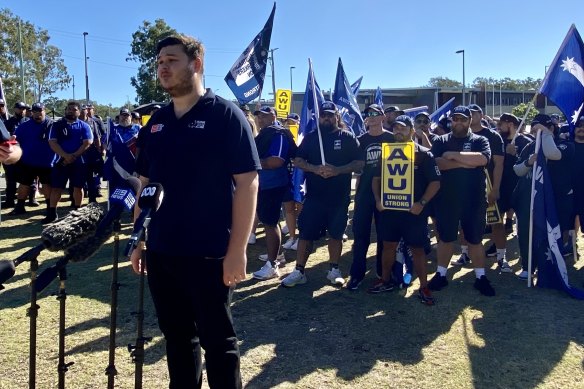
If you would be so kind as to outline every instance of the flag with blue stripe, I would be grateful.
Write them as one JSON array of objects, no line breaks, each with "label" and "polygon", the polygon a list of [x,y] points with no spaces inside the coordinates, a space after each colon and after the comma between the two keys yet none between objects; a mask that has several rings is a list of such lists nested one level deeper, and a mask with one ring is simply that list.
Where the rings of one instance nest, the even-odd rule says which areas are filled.
[{"label": "flag with blue stripe", "polygon": [[377,87],[377,88],[374,99],[375,104],[379,105],[383,110],[383,96],[382,91],[380,87]]},{"label": "flag with blue stripe", "polygon": [[414,117],[420,113],[429,111],[428,110],[428,106],[417,106],[419,107],[415,107],[407,109],[404,110],[404,114],[409,117],[413,119],[416,118]]},{"label": "flag with blue stripe", "polygon": [[353,93],[354,96],[357,97],[359,92],[363,76],[362,76],[352,84],[351,85],[351,89]]},{"label": "flag with blue stripe", "polygon": [[261,93],[265,77],[269,50],[276,4],[274,4],[272,11],[264,27],[243,52],[231,68],[225,79],[227,84],[241,105],[247,103],[258,97]]},{"label": "flag with blue stripe", "polygon": [[454,107],[454,104],[455,98],[453,97],[437,109],[430,115],[430,119],[432,123],[437,123],[444,118],[449,116],[451,111]]},{"label": "flag with blue stripe", "polygon": [[[571,296],[578,299],[584,299],[584,291],[573,287],[569,283],[567,269],[562,253],[563,240],[555,205],[553,190],[547,167],[546,160],[543,152],[539,150],[537,154],[536,172],[534,178],[534,188],[532,195],[533,239],[533,255],[537,262],[537,286],[556,289],[565,291]],[[540,131],[538,137],[542,136]]]},{"label": "flag with blue stripe", "polygon": [[349,128],[355,136],[359,136],[366,131],[363,119],[355,97],[350,86],[343,67],[341,59],[339,58],[334,90],[333,101],[339,108],[341,116],[344,122]]}]

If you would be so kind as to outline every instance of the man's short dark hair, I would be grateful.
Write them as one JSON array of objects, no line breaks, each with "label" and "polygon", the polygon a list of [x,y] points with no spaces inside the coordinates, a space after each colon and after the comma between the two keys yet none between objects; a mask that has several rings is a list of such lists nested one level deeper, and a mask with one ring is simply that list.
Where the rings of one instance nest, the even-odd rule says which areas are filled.
[{"label": "man's short dark hair", "polygon": [[75,106],[79,109],[81,108],[80,103],[74,100],[69,100],[67,103],[67,107],[71,106]]},{"label": "man's short dark hair", "polygon": [[162,48],[169,46],[176,45],[182,45],[183,50],[190,60],[194,60],[199,58],[203,61],[204,55],[204,47],[201,41],[193,37],[181,34],[176,35],[171,35],[164,38],[158,42],[156,50],[157,50],[157,55],[159,55]]}]

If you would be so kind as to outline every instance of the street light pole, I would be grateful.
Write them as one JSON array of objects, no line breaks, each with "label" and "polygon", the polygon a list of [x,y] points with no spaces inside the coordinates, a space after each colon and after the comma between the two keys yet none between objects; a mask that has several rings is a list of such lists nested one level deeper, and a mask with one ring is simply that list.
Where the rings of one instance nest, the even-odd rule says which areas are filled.
[{"label": "street light pole", "polygon": [[463,76],[462,95],[462,104],[465,105],[466,105],[465,93],[465,50],[463,49],[464,50],[459,50],[455,52],[458,54],[462,53],[463,63]]},{"label": "street light pole", "polygon": [[293,67],[292,65],[290,68],[290,90],[293,91],[293,69],[295,69],[294,65]]},{"label": "street light pole", "polygon": [[278,50],[280,48],[276,48],[269,50],[270,54],[271,65],[272,73],[272,84],[274,100],[275,100],[276,96],[275,78],[274,59],[274,51]]},{"label": "street light pole", "polygon": [[88,34],[87,32],[83,32],[84,42],[84,48],[85,70],[85,74],[86,94],[86,104],[89,104],[89,95],[88,76],[87,58],[86,43],[86,38]]}]

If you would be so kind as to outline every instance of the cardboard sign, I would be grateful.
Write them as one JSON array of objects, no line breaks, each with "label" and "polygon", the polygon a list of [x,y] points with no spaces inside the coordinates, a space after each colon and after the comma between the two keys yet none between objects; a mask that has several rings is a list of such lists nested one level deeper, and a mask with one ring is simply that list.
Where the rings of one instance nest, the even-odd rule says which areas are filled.
[{"label": "cardboard sign", "polygon": [[381,198],[383,207],[387,209],[405,211],[409,211],[414,203],[414,171],[415,145],[412,141],[405,143],[382,143],[382,149]]},{"label": "cardboard sign", "polygon": [[[488,205],[486,212],[486,220],[489,225],[493,224],[502,223],[502,221],[497,202],[492,205]],[[485,168],[486,181],[487,193],[491,192],[492,186],[490,178],[487,170]]]},{"label": "cardboard sign", "polygon": [[285,119],[290,113],[292,102],[292,91],[284,89],[278,89],[276,92],[275,102],[274,103],[274,107],[276,110],[278,118]]}]

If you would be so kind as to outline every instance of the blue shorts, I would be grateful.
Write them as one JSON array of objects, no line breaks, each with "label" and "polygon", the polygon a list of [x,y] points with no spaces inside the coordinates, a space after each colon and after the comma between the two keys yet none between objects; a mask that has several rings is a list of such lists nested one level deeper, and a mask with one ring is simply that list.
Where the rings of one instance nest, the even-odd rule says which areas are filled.
[{"label": "blue shorts", "polygon": [[387,210],[380,213],[380,221],[378,234],[383,241],[388,242],[399,242],[402,238],[407,246],[415,248],[422,248],[426,244],[428,231],[427,215],[423,213],[420,215],[415,215],[410,212],[391,210]]},{"label": "blue shorts", "polygon": [[311,241],[320,239],[322,230],[326,229],[331,239],[342,240],[347,225],[348,217],[349,198],[345,201],[336,201],[328,202],[318,199],[307,197],[304,202],[303,207],[298,219],[299,235],[299,239]]},{"label": "blue shorts", "polygon": [[270,226],[274,226],[279,223],[280,216],[280,212],[285,191],[289,188],[286,186],[284,187],[280,187],[268,189],[260,190],[258,194],[257,214],[260,221],[264,224]]},{"label": "blue shorts", "polygon": [[52,170],[51,175],[51,187],[56,188],[65,189],[68,179],[71,187],[77,188],[81,188],[84,186],[86,178],[85,165],[80,163],[73,163],[65,166],[59,165],[55,165]]}]

